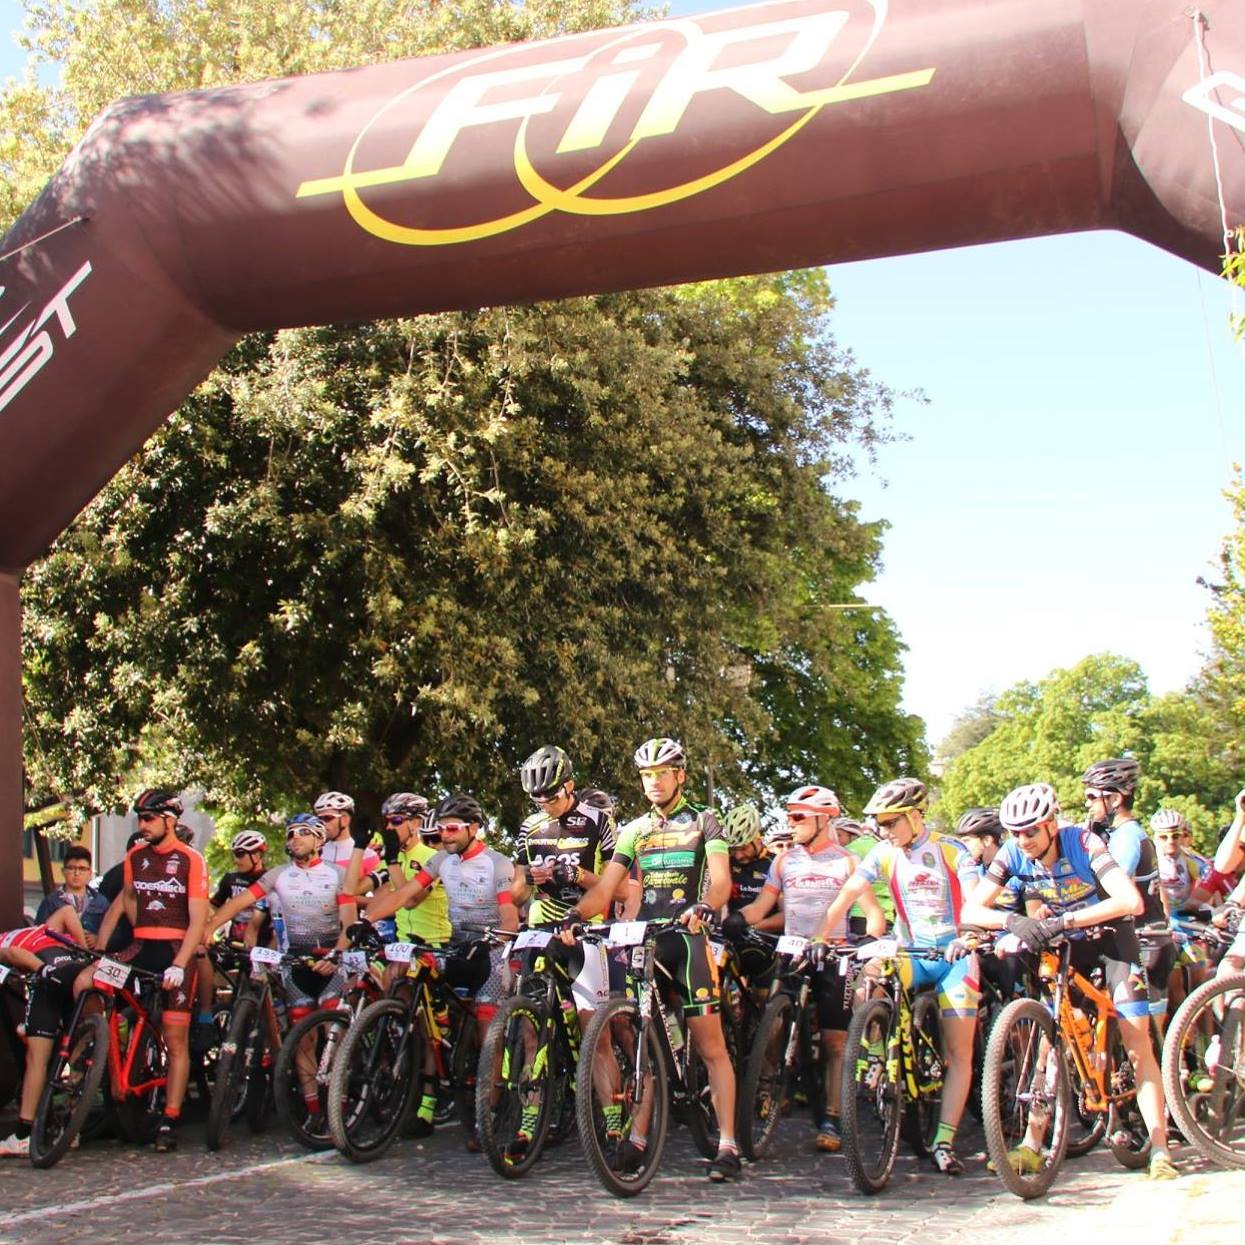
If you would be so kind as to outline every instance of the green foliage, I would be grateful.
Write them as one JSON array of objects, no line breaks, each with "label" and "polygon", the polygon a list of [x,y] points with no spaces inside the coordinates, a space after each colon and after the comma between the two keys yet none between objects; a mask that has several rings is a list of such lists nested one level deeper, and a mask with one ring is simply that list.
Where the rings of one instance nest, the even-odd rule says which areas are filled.
[{"label": "green foliage", "polygon": [[981,743],[995,728],[1001,719],[996,709],[997,697],[992,693],[983,693],[975,703],[957,715],[943,740],[939,743],[935,751],[936,758],[944,767],[967,750]]},{"label": "green foliage", "polygon": [[937,812],[945,824],[953,824],[967,807],[996,805],[1015,785],[1045,780],[1055,786],[1066,815],[1083,820],[1083,790],[1079,777],[1093,761],[1128,754],[1140,760],[1141,774],[1135,807],[1144,824],[1160,806],[1181,809],[1203,847],[1213,847],[1215,831],[1237,788],[1231,758],[1213,746],[1214,726],[1205,706],[1194,696],[1181,692],[1153,698],[1140,667],[1129,659],[1105,654],[1088,657],[1070,669],[1056,669],[1038,683],[1020,683],[999,696],[993,707],[999,721],[989,735],[955,759],[945,773]]}]

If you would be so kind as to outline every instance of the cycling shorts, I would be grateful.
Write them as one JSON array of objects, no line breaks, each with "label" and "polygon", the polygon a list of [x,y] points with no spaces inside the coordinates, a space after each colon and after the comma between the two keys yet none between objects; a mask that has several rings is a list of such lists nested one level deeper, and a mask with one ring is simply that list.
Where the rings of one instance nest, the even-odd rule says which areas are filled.
[{"label": "cycling shorts", "polygon": [[[147,972],[161,974],[171,966],[181,943],[168,939],[139,939],[109,958]],[[161,991],[163,1020],[172,1024],[189,1024],[196,991],[197,966],[194,959],[184,971],[181,985]]]},{"label": "cycling shorts", "polygon": [[73,1003],[73,984],[86,962],[70,950],[49,948],[34,954],[49,970],[31,978],[27,990],[23,1024],[27,1038],[55,1039],[66,1019]]},{"label": "cycling shorts", "polygon": [[1105,987],[1121,1017],[1134,1020],[1149,1018],[1150,1010],[1149,992],[1141,960],[1141,951],[1131,924],[1117,927],[1098,940],[1073,940],[1070,965],[1086,976],[1099,964],[1103,968]]},{"label": "cycling shorts", "polygon": [[980,973],[977,955],[971,954],[953,962],[942,960],[919,960],[906,956],[898,959],[899,978],[908,989],[936,988],[941,1015],[947,1018],[976,1016],[980,996]]},{"label": "cycling shorts", "polygon": [[706,937],[703,933],[693,934],[682,928],[667,928],[658,933],[655,946],[655,962],[663,980],[673,991],[687,1017],[714,1014],[719,1007],[718,972]]},{"label": "cycling shorts", "polygon": [[[846,1031],[850,1022],[855,981],[857,975],[853,970],[856,962],[843,959],[826,965],[814,974],[812,983],[819,1027],[824,1030]],[[846,973],[839,971],[844,965],[850,970]]]},{"label": "cycling shorts", "polygon": [[[293,1019],[301,1019],[302,1015],[329,1005],[330,1001],[340,997],[345,990],[346,976],[340,964],[334,966],[334,971],[327,975],[318,974],[307,964],[282,964],[280,974],[283,997]],[[316,949],[299,950],[293,949],[292,954],[310,956],[318,953]]]},{"label": "cycling shorts", "polygon": [[1148,987],[1149,1015],[1165,1016],[1168,1006],[1168,987],[1171,974],[1177,962],[1179,951],[1173,938],[1167,937],[1156,941],[1148,941],[1141,946],[1142,963],[1146,971]]},{"label": "cycling shorts", "polygon": [[453,953],[446,959],[445,972],[446,981],[455,991],[474,998],[477,1003],[496,1004],[509,994],[513,978],[509,966],[508,952],[482,941],[454,944]]}]

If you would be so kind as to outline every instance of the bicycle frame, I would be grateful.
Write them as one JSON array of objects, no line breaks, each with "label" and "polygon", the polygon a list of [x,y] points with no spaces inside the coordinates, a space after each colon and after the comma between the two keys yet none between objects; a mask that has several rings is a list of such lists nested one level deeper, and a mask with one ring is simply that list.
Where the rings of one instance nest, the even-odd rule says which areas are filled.
[{"label": "bicycle frame", "polygon": [[[896,1082],[902,1072],[906,1096],[909,1102],[918,1102],[922,1096],[922,1087],[916,1075],[917,1059],[913,1028],[913,993],[903,982],[898,972],[898,957],[903,956],[926,959],[933,958],[931,950],[923,947],[896,948],[896,954],[872,961],[880,966],[879,973],[871,975],[873,984],[889,994],[896,1007],[896,1023],[891,1027],[886,1053],[888,1078]],[[943,1081],[940,1079],[925,1088],[941,1091]],[[941,958],[941,952],[937,952],[937,958]]]}]

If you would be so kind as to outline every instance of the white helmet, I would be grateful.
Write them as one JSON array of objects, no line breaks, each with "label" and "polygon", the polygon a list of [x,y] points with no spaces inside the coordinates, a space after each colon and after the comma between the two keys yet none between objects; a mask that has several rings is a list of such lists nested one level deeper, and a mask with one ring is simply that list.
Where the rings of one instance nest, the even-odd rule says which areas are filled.
[{"label": "white helmet", "polygon": [[1045,783],[1035,783],[1018,787],[1009,792],[999,808],[999,820],[1006,829],[1013,831],[1030,828],[1057,815],[1061,811],[1057,795],[1052,785]]},{"label": "white helmet", "polygon": [[820,816],[837,817],[842,811],[839,799],[831,789],[817,785],[803,785],[795,789],[786,799],[785,804],[788,812],[802,812]]},{"label": "white helmet", "polygon": [[1165,808],[1157,811],[1150,820],[1151,829],[1155,831],[1166,830],[1176,830],[1183,831],[1189,828],[1186,819],[1178,810]]},{"label": "white helmet", "polygon": [[355,809],[355,802],[349,795],[335,791],[327,791],[318,796],[313,806],[314,813],[320,814],[325,812],[338,813],[353,813]]},{"label": "white helmet", "polygon": [[234,836],[230,845],[231,852],[254,852],[266,850],[267,841],[264,835],[255,830],[243,830]]},{"label": "white helmet", "polygon": [[670,737],[656,737],[646,741],[636,749],[633,758],[636,768],[641,769],[668,767],[679,769],[685,768],[686,758],[685,750],[680,742]]}]

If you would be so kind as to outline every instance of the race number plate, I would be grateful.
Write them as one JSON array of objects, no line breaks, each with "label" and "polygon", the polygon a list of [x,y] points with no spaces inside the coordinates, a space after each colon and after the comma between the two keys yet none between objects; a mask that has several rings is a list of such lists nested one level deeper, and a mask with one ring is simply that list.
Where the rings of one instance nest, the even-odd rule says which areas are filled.
[{"label": "race number plate", "polygon": [[803,953],[807,945],[808,939],[792,935],[784,935],[779,938],[777,945],[777,953],[793,956],[797,956]]},{"label": "race number plate", "polygon": [[896,956],[898,948],[898,942],[894,939],[881,939],[864,944],[857,948],[855,954],[857,959],[864,960],[876,958],[892,958]]},{"label": "race number plate", "polygon": [[720,964],[723,962],[725,953],[725,943],[710,939],[709,946],[711,953],[715,961]]},{"label": "race number plate", "polygon": [[549,931],[541,930],[525,930],[512,942],[512,950],[517,951],[532,948],[543,948],[551,941],[552,935]]},{"label": "race number plate", "polygon": [[97,984],[111,986],[118,989],[124,986],[129,978],[130,970],[129,966],[110,959],[104,958],[99,961],[92,977]]},{"label": "race number plate", "polygon": [[355,950],[343,951],[340,961],[343,971],[349,974],[361,974],[366,972],[368,968],[368,957],[366,952]]},{"label": "race number plate", "polygon": [[609,945],[618,947],[633,946],[643,942],[647,923],[643,921],[618,922],[611,926],[608,941]]},{"label": "race number plate", "polygon": [[401,963],[409,963],[413,956],[415,949],[414,945],[408,942],[394,942],[385,946],[385,957],[388,962]]}]

